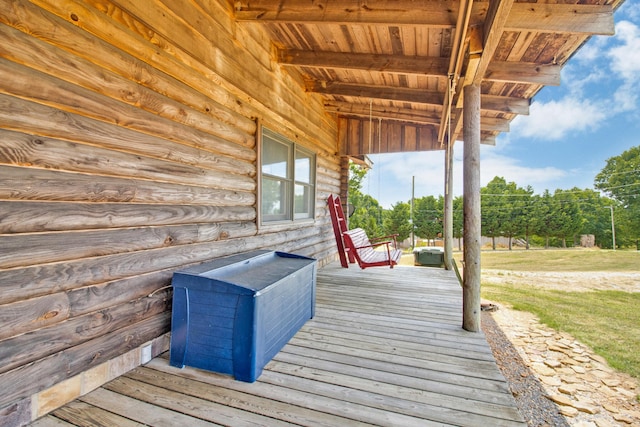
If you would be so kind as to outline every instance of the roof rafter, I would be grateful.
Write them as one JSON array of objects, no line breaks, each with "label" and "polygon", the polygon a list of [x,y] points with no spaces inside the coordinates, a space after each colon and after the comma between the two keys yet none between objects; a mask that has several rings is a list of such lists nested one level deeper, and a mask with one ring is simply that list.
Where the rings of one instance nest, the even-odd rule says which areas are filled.
[{"label": "roof rafter", "polygon": [[324,68],[353,69],[403,74],[413,74],[440,77],[446,77],[447,73],[448,59],[440,57],[428,57],[393,55],[383,55],[318,51],[291,50],[279,52],[279,62],[284,65],[302,66]]},{"label": "roof rafter", "polygon": [[417,123],[435,125],[439,125],[439,120],[440,112],[436,113],[412,109],[374,105],[359,103],[353,103],[337,101],[325,101],[325,108],[327,111],[337,113],[344,116],[369,117],[388,119]]},{"label": "roof rafter", "polygon": [[337,82],[320,82],[315,81],[307,83],[307,91],[338,96],[345,96],[367,98],[432,105],[442,106],[443,98],[442,93],[434,91],[425,91],[401,87],[396,87],[352,84]]},{"label": "roof rafter", "polygon": [[529,99],[489,95],[481,95],[481,110],[524,115],[528,115],[529,111],[530,103]]},{"label": "roof rafter", "polygon": [[455,25],[457,12],[456,2],[451,2],[444,0],[434,0],[426,2],[417,2],[409,0],[375,0],[360,4],[356,3],[351,0],[337,0],[329,2],[302,2],[298,0],[244,0],[235,2],[236,13],[236,20],[245,21],[313,23],[333,24],[396,25],[424,25],[435,27],[451,28]]},{"label": "roof rafter", "polygon": [[[399,121],[411,123],[439,126],[439,113],[428,112],[419,110],[393,107],[385,107],[377,105],[372,105],[360,103],[352,103],[337,101],[327,101],[324,108],[329,112],[336,113],[344,117],[353,117],[368,118]],[[510,129],[510,120],[505,118],[495,117],[481,117],[481,130],[488,132],[508,132]]]},{"label": "roof rafter", "polygon": [[528,83],[553,86],[560,86],[561,66],[554,64],[543,65],[534,63],[510,62],[501,62],[495,61],[490,64],[485,72],[483,80],[511,82],[518,83]]},{"label": "roof rafter", "polygon": [[[482,27],[482,34],[480,34],[480,28],[476,27],[472,34],[476,36],[473,40],[474,44],[480,46],[471,48],[470,57],[467,70],[463,80],[463,84],[480,84],[488,69],[492,59],[498,46],[511,10],[514,4],[514,0],[490,0],[489,7],[484,25]],[[461,115],[457,114],[453,126],[453,135],[450,135],[452,140],[456,140],[461,131],[462,124]],[[484,101],[481,97],[481,103],[488,109],[495,105],[502,107],[495,99],[487,98]],[[462,97],[460,91],[458,93],[457,108],[462,108]],[[522,114],[528,114],[529,110],[529,103],[527,100],[526,112]],[[519,105],[520,110],[524,111],[524,106]]]},{"label": "roof rafter", "polygon": [[[443,78],[447,78],[448,59],[439,57],[427,57],[392,55],[385,55],[299,50],[281,50],[279,54],[279,63],[286,66],[301,66],[315,68],[354,69],[389,73],[422,75]],[[560,66],[553,64],[544,65],[533,63],[494,61],[489,67],[485,76],[486,80],[502,81],[548,85],[560,85]]]}]

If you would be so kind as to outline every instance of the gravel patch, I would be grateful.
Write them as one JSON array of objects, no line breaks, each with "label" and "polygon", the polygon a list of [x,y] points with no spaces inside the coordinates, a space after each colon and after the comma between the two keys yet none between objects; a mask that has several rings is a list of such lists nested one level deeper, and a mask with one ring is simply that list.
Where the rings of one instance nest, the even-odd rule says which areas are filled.
[{"label": "gravel patch", "polygon": [[570,427],[565,418],[561,415],[557,406],[549,400],[543,387],[537,378],[526,365],[516,349],[494,320],[489,312],[482,312],[482,329],[491,348],[499,368],[507,381],[514,397],[519,411],[530,427],[552,426],[557,427]]}]

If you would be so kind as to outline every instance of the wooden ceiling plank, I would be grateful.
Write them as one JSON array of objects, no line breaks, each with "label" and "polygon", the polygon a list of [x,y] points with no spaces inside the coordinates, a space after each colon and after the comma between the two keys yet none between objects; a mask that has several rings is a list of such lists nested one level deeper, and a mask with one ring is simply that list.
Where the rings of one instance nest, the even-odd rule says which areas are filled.
[{"label": "wooden ceiling plank", "polygon": [[292,50],[283,51],[279,51],[279,62],[283,65],[325,68],[355,69],[371,71],[405,74],[415,74],[439,77],[446,77],[448,58],[407,56],[397,55],[382,55],[355,53],[347,53],[320,51]]},{"label": "wooden ceiling plank", "polygon": [[614,35],[614,29],[613,10],[611,5],[562,4],[534,3],[515,3],[512,7],[505,29],[520,31],[524,30],[530,31],[587,34],[598,35]]},{"label": "wooden ceiling plank", "polygon": [[527,83],[554,86],[560,85],[560,80],[561,66],[556,64],[550,64],[546,65],[533,63],[494,61],[489,66],[484,77],[487,80],[522,83]]}]

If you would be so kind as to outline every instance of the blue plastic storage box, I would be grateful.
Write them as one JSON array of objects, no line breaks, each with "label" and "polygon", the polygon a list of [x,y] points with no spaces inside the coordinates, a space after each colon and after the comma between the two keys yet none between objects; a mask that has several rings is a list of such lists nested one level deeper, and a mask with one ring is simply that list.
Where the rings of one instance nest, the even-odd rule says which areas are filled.
[{"label": "blue plastic storage box", "polygon": [[233,375],[235,379],[253,383],[260,375],[264,367],[303,325],[306,321],[315,315],[316,259],[275,251],[256,251],[223,258],[175,272],[172,281],[173,290],[172,327],[170,350],[170,365],[178,367],[190,366],[216,372]]}]

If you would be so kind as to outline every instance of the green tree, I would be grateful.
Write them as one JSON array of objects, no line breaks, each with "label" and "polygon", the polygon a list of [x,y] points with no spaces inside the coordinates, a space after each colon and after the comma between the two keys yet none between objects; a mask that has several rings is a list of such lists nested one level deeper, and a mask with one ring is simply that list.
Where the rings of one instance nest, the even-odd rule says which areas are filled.
[{"label": "green tree", "polygon": [[570,190],[575,194],[579,204],[583,221],[582,226],[579,232],[581,234],[594,235],[596,245],[602,248],[612,248],[611,214],[610,206],[617,205],[616,201],[603,196],[598,192],[591,189],[586,189],[582,190],[577,188]]},{"label": "green tree", "polygon": [[550,243],[550,237],[552,236],[553,216],[552,208],[553,204],[553,197],[547,189],[544,193],[536,198],[536,203],[533,210],[534,219],[533,220],[533,232],[539,236],[544,237],[545,242],[544,247],[549,249]]},{"label": "green tree", "polygon": [[576,235],[580,230],[583,224],[583,219],[575,193],[570,190],[563,190],[557,189],[554,194],[551,209],[552,218],[551,223],[551,234],[562,240],[562,246],[566,248],[566,242],[568,238],[574,239]]},{"label": "green tree", "polygon": [[458,248],[462,248],[463,226],[464,226],[463,217],[463,196],[458,196],[453,199],[453,237],[458,239]]},{"label": "green tree", "polygon": [[433,196],[425,196],[414,200],[414,210],[413,214],[414,222],[414,229],[417,236],[426,239],[434,239],[443,232],[443,206],[444,200],[442,196],[437,199]]},{"label": "green tree", "polygon": [[362,193],[362,183],[368,171],[353,163],[350,164],[349,185],[349,192],[348,203],[352,211],[349,220],[349,228],[362,228],[372,238],[384,234],[382,224],[383,210],[378,201],[369,195]]},{"label": "green tree", "polygon": [[522,206],[522,233],[524,233],[526,249],[530,249],[530,239],[535,229],[536,217],[535,206],[539,199],[539,196],[533,194],[533,189],[529,186],[524,190],[527,195],[521,200]]},{"label": "green tree", "polygon": [[384,231],[386,235],[394,234],[398,234],[397,240],[402,241],[406,239],[410,236],[412,228],[410,221],[410,204],[403,202],[399,202],[392,206],[392,209],[386,213],[384,220]]},{"label": "green tree", "polygon": [[512,248],[513,238],[517,236],[525,235],[527,242],[528,242],[529,231],[532,220],[532,215],[530,211],[530,204],[533,193],[533,189],[529,186],[526,188],[517,187],[515,183],[512,182],[507,184],[503,207],[505,217],[502,225],[503,235],[509,238],[508,246],[510,251]]},{"label": "green tree", "polygon": [[640,145],[629,149],[618,156],[609,158],[604,168],[595,178],[595,188],[602,191],[617,202],[621,211],[616,217],[616,225],[619,221],[622,233],[616,234],[616,238],[622,241],[630,242],[640,237]]},{"label": "green tree", "polygon": [[530,218],[530,214],[528,210],[529,202],[533,192],[530,186],[525,189],[519,187],[513,182],[507,183],[503,177],[496,177],[481,189],[481,206],[482,212],[481,223],[483,236],[492,237],[492,246],[495,251],[495,237],[504,236],[509,239],[509,249],[512,249],[512,242],[514,237],[525,234]]},{"label": "green tree", "polygon": [[486,187],[481,188],[481,235],[492,238],[492,247],[494,251],[496,248],[495,238],[502,235],[501,226],[503,222],[503,204],[504,200],[502,196],[505,192],[507,183],[503,178],[495,176],[493,180],[488,183]]}]

